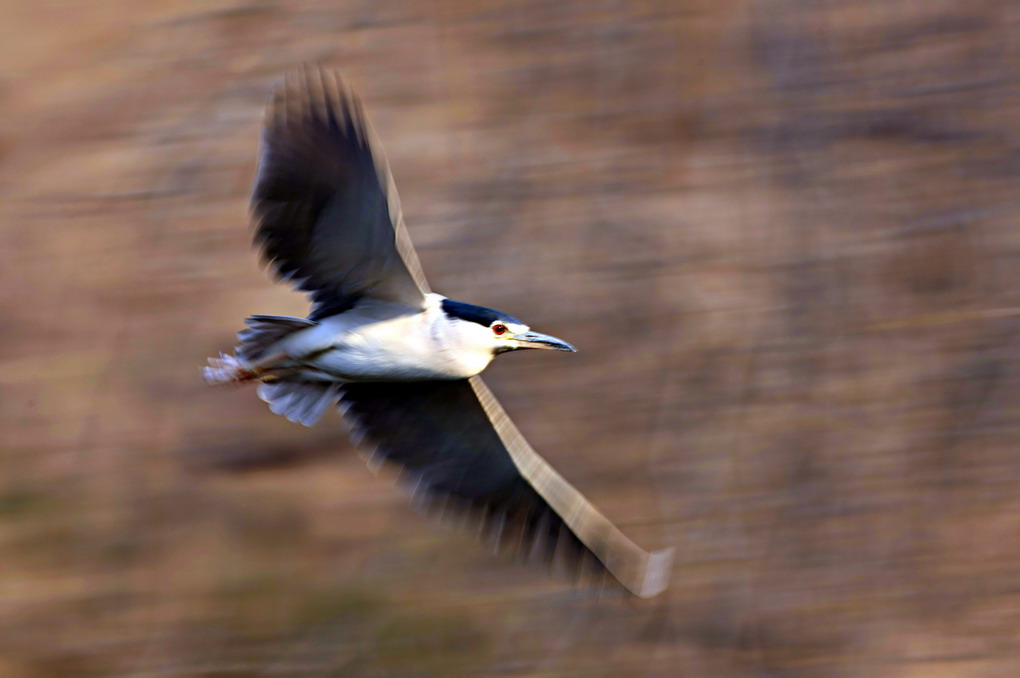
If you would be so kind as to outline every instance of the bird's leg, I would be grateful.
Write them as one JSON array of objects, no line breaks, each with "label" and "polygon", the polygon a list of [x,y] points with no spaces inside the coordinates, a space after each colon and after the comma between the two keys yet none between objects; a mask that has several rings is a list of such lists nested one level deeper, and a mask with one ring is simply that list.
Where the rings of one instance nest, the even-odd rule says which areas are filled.
[{"label": "bird's leg", "polygon": [[256,362],[249,365],[249,370],[251,377],[256,379],[261,378],[267,374],[272,369],[280,364],[291,360],[290,356],[286,353],[281,351],[270,355],[262,357]]},{"label": "bird's leg", "polygon": [[260,358],[257,362],[251,363],[235,356],[221,353],[219,358],[208,358],[209,365],[203,369],[205,381],[212,385],[238,383],[255,380],[261,380],[271,372],[272,368],[290,359],[286,353],[280,352],[267,357]]}]

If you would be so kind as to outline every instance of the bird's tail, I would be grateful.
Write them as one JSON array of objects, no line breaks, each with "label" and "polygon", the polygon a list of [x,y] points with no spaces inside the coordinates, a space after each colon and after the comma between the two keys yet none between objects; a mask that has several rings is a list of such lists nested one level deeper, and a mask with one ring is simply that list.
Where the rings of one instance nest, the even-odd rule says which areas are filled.
[{"label": "bird's tail", "polygon": [[308,426],[315,424],[327,409],[339,402],[340,394],[339,386],[334,383],[301,380],[292,367],[280,366],[280,359],[286,360],[285,356],[274,348],[288,335],[318,324],[312,321],[298,317],[255,315],[244,320],[247,328],[238,334],[239,344],[235,349],[236,355],[221,355],[217,358],[210,358],[204,373],[206,381],[211,384],[228,384],[256,380],[260,381],[257,392],[260,398],[269,404],[270,410],[295,422]]},{"label": "bird's tail", "polygon": [[302,318],[285,316],[253,315],[245,319],[246,328],[237,335],[241,343],[235,348],[237,356],[244,361],[256,363],[266,354],[268,350],[289,334],[316,325],[316,322]]},{"label": "bird's tail", "polygon": [[206,382],[213,385],[237,383],[265,378],[269,373],[268,369],[279,360],[279,356],[273,356],[271,349],[289,334],[316,325],[314,321],[301,318],[284,316],[253,315],[244,320],[247,328],[237,335],[240,343],[235,349],[236,355],[227,355],[222,353],[216,358],[210,358],[203,372]]}]

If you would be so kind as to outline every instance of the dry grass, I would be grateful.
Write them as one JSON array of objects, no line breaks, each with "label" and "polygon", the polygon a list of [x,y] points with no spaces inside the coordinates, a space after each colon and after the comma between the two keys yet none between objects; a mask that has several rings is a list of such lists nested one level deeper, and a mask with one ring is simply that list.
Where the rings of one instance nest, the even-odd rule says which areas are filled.
[{"label": "dry grass", "polygon": [[[709,2],[127,2],[41,4],[9,0],[0,9],[0,109],[0,414],[0,675],[9,676],[864,676],[1006,676],[1020,663],[1020,456],[1017,452],[1020,206],[1018,10],[1009,0],[809,3],[780,0]],[[266,280],[249,248],[246,207],[262,103],[283,70],[308,59],[340,67],[359,88],[389,152],[411,232],[435,289],[451,296],[504,309],[581,347],[577,356],[515,355],[498,360],[489,380],[535,445],[643,545],[677,547],[673,589],[661,599],[630,605],[567,593],[564,583],[499,559],[414,515],[387,479],[369,475],[336,421],[307,431],[271,415],[251,392],[206,389],[198,365],[226,345],[248,312],[303,314],[303,300]]]}]

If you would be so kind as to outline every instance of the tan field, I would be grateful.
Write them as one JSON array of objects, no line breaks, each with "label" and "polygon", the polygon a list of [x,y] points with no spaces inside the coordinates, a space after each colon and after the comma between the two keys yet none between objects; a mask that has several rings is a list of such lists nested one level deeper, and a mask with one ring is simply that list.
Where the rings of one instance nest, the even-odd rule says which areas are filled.
[{"label": "tan field", "polygon": [[[3,0],[0,14],[0,676],[13,678],[321,676],[408,677],[1003,677],[1020,675],[1020,7],[1012,0],[844,0],[651,0],[647,2],[171,0],[86,2]],[[310,430],[271,414],[250,388],[209,388],[199,378],[206,357],[229,348],[248,313],[306,314],[305,298],[270,280],[251,248],[247,208],[264,102],[284,71],[307,61],[339,68],[360,93],[389,154],[408,226],[434,289],[453,298],[500,308],[579,347],[577,355],[530,352],[499,357],[486,378],[535,447],[642,547],[676,547],[671,589],[651,600],[623,601],[575,591],[565,579],[509,560],[411,510],[391,474],[372,475],[335,415]]]}]

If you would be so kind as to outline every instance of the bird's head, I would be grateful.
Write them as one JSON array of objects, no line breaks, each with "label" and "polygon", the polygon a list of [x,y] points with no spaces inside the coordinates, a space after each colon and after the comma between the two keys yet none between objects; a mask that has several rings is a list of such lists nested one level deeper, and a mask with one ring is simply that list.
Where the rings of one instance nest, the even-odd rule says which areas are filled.
[{"label": "bird's head", "polygon": [[516,318],[496,310],[443,298],[441,306],[462,350],[485,353],[491,356],[506,352],[524,349],[542,349],[574,352],[576,349],[568,343],[555,337],[532,331],[528,326]]}]

